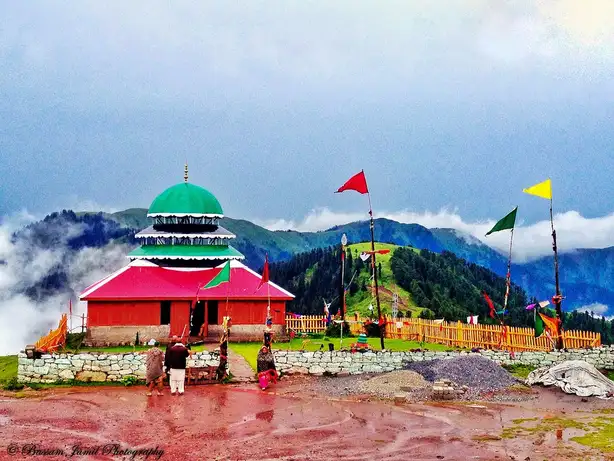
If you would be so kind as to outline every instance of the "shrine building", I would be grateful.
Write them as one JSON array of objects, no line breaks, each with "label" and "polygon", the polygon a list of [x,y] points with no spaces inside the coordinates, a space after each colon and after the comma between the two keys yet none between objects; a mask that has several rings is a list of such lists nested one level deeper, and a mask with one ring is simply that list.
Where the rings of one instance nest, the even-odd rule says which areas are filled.
[{"label": "shrine building", "polygon": [[[88,287],[81,293],[80,299],[87,302],[87,343],[96,346],[134,343],[137,331],[142,342],[153,338],[161,342],[167,342],[170,336],[201,337],[206,341],[217,341],[220,337],[223,318],[229,316],[232,322],[230,341],[262,341],[269,302],[274,334],[278,337],[285,336],[286,303],[294,298],[292,294],[272,282],[261,284],[261,276],[241,262],[245,257],[228,243],[236,236],[219,225],[223,210],[216,197],[204,188],[188,183],[187,164],[184,181],[165,190],[151,203],[147,216],[154,221],[152,225],[136,234],[141,246],[128,254],[131,263]],[[230,281],[211,288],[202,288],[230,261]]]}]

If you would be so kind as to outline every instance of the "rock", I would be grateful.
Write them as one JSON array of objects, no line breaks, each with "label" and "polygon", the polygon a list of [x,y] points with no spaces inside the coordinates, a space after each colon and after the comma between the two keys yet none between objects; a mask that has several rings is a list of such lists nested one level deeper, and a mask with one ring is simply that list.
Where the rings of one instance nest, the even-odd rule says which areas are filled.
[{"label": "rock", "polygon": [[106,373],[98,371],[82,371],[77,373],[76,378],[79,381],[88,382],[92,381],[97,382],[106,381],[107,377]]},{"label": "rock", "polygon": [[75,360],[74,358],[71,362],[72,368],[76,369],[77,370],[81,370],[84,364],[84,361],[80,360]]},{"label": "rock", "polygon": [[317,376],[322,375],[325,371],[325,369],[320,366],[316,365],[309,368],[309,374],[315,375]]},{"label": "rock", "polygon": [[67,369],[64,369],[59,372],[59,377],[64,380],[72,380],[75,378],[74,374],[71,370]]}]

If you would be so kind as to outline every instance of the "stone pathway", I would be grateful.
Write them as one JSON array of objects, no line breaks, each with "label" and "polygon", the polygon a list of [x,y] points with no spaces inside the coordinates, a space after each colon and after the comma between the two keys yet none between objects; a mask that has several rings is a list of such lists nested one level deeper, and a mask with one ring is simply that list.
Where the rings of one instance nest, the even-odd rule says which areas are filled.
[{"label": "stone pathway", "polygon": [[[230,350],[229,353],[229,371],[234,377],[232,382],[256,382],[254,371],[244,357]],[[209,351],[213,351],[220,348],[217,344],[205,344],[205,349]]]}]

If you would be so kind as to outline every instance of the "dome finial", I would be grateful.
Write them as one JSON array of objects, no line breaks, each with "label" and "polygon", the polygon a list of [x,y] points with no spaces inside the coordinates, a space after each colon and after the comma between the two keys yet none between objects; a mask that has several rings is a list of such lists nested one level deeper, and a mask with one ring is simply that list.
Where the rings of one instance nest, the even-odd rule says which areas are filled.
[{"label": "dome finial", "polygon": [[184,180],[186,184],[188,181],[188,164],[186,160],[184,171]]}]

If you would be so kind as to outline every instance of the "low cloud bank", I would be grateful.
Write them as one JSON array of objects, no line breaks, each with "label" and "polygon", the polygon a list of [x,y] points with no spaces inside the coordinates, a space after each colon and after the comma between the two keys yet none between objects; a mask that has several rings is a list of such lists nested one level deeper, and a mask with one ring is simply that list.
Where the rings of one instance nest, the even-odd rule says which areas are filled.
[{"label": "low cloud bank", "polygon": [[[424,212],[400,211],[376,213],[376,218],[386,218],[403,223],[416,223],[428,228],[452,228],[485,244],[503,253],[508,252],[509,240],[509,232],[505,231],[485,236],[495,223],[494,219],[483,221],[467,221],[455,211],[444,209],[437,212]],[[580,248],[602,248],[614,246],[614,214],[596,218],[586,218],[576,211],[563,212],[554,216],[558,244],[561,252],[570,251]],[[514,232],[514,259],[518,262],[524,262],[552,254],[551,241],[551,229],[549,219],[529,225],[523,225],[519,221]],[[335,212],[327,208],[313,209],[302,221],[290,221],[282,219],[265,221],[259,223],[270,230],[283,230],[292,229],[300,231],[315,231],[324,230],[340,224],[368,219],[366,213],[353,213]]]},{"label": "low cloud bank", "polygon": [[[0,355],[14,354],[23,349],[25,345],[35,342],[38,338],[57,326],[61,313],[67,313],[69,300],[73,300],[73,312],[72,325],[77,328],[81,323],[77,316],[85,312],[85,304],[77,301],[78,294],[82,289],[125,264],[129,247],[125,245],[110,244],[101,248],[84,248],[75,252],[66,245],[69,240],[82,234],[86,225],[68,223],[54,224],[49,228],[53,244],[47,247],[43,246],[34,233],[22,227],[35,219],[25,212],[18,215],[4,218],[0,224]],[[53,283],[54,277],[61,272],[66,275],[67,281],[60,290],[43,290],[39,288]],[[16,239],[13,233],[18,229],[22,229]]]}]

